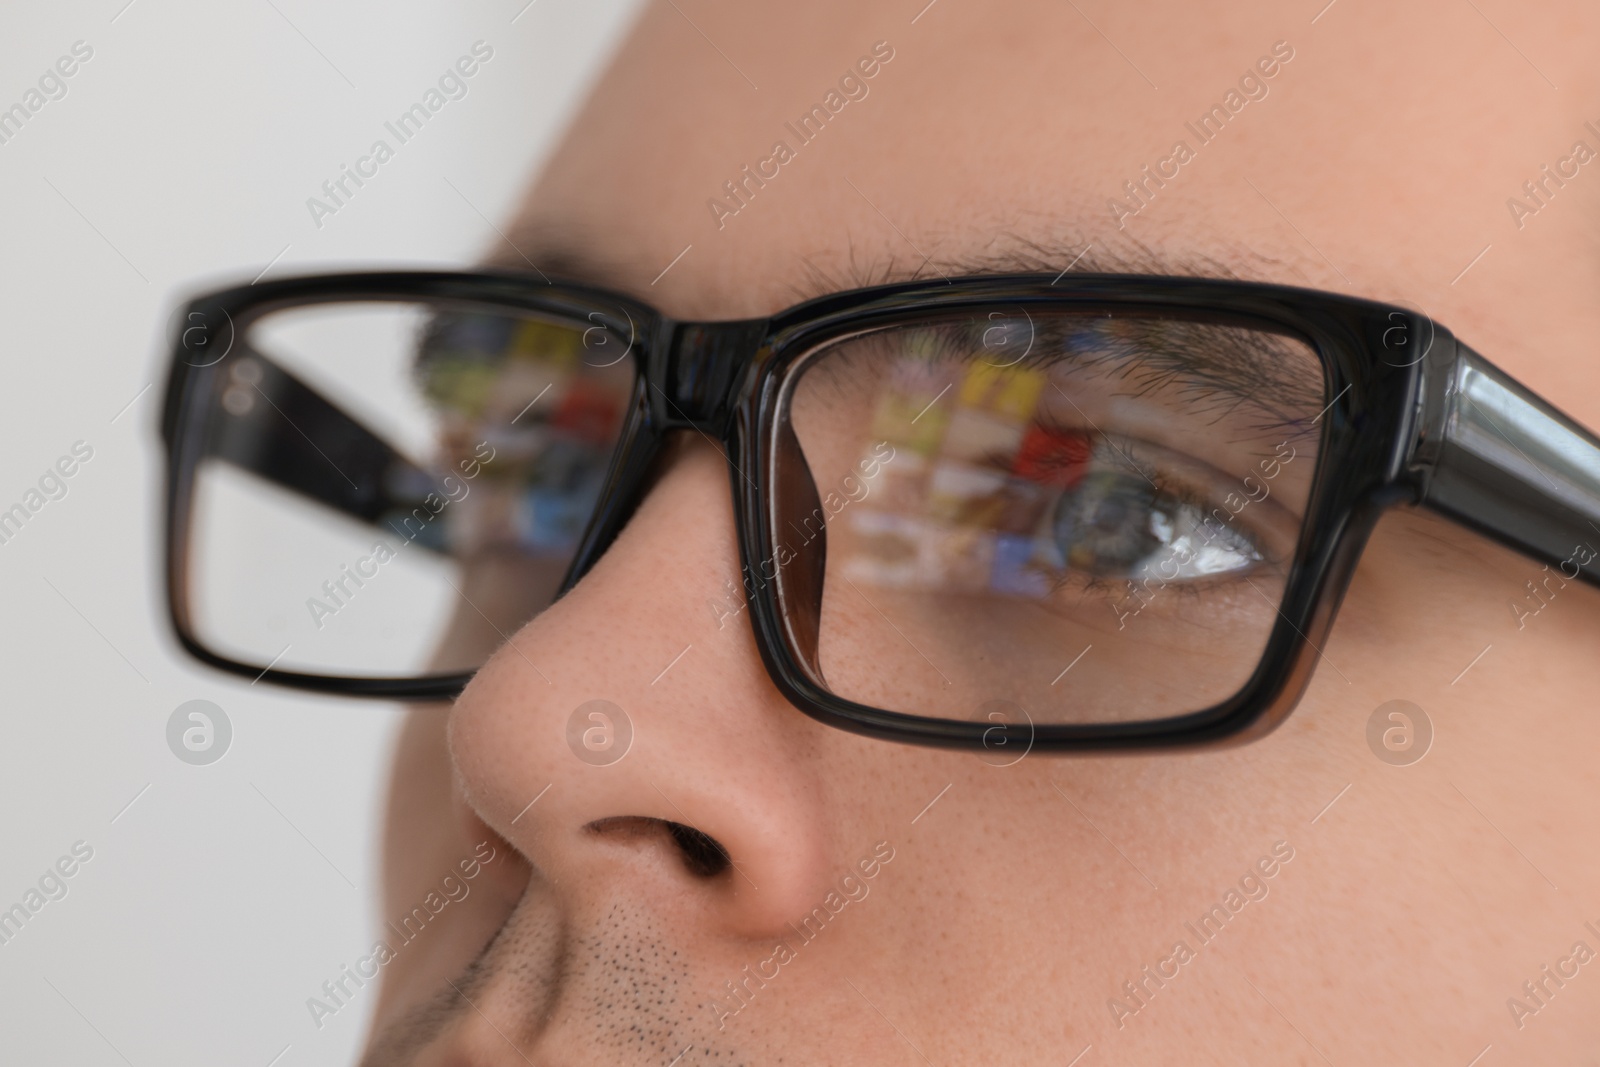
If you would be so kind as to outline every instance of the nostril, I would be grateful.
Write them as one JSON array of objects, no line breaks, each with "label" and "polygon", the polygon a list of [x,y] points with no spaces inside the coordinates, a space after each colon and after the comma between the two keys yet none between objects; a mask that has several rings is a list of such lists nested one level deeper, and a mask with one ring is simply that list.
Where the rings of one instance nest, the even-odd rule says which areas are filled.
[{"label": "nostril", "polygon": [[659,835],[663,828],[674,842],[688,871],[697,877],[712,878],[731,867],[730,855],[721,843],[703,832],[689,826],[661,819],[633,816],[619,816],[596,820],[588,825],[589,832],[619,841],[630,839],[639,840]]},{"label": "nostril", "polygon": [[666,826],[679,848],[689,871],[697,876],[708,878],[720,874],[730,866],[731,860],[728,852],[718,841],[697,829],[674,822],[667,822]]}]

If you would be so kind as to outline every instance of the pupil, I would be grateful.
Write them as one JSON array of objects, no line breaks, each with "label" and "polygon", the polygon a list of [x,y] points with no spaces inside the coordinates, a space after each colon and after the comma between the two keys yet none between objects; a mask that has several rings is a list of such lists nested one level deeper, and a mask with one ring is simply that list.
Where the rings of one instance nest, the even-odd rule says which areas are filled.
[{"label": "pupil", "polygon": [[1109,497],[1098,502],[1092,521],[1096,531],[1102,533],[1114,533],[1126,523],[1129,513],[1127,502]]},{"label": "pupil", "polygon": [[1152,517],[1159,512],[1146,484],[1119,472],[1108,472],[1086,478],[1078,486],[1063,493],[1057,505],[1053,523],[1057,548],[1066,567],[1101,576],[1126,573],[1160,547],[1164,540],[1154,535]]}]

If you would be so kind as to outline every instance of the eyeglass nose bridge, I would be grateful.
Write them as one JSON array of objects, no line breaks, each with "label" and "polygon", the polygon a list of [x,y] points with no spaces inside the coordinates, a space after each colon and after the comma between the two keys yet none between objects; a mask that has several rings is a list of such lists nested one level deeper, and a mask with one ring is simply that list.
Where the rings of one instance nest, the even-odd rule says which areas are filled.
[{"label": "eyeglass nose bridge", "polygon": [[[817,681],[822,676],[817,662],[826,531],[820,529],[808,542],[808,548],[786,560],[778,553],[762,558],[761,521],[747,513],[750,506],[764,512],[766,501],[756,499],[756,492],[771,493],[781,514],[821,515],[821,501],[793,429],[782,421],[772,441],[778,459],[773,479],[760,491],[740,464],[733,423],[737,409],[759,377],[755,370],[774,353],[770,344],[772,320],[756,319],[709,323],[666,323],[647,372],[651,420],[657,432],[693,429],[728,446],[737,477],[733,480],[736,509],[744,513],[741,542],[746,589],[753,592],[776,586],[777,610],[775,621],[763,623],[760,612],[752,613],[752,621],[770,643],[782,640],[774,626],[781,625],[795,654]],[[779,566],[785,571],[781,583],[775,571]]]},{"label": "eyeglass nose bridge", "polygon": [[746,370],[760,350],[769,327],[769,319],[708,323],[665,323],[663,328],[664,342],[657,346],[648,369],[652,420],[660,430],[694,429],[720,440],[725,439]]}]

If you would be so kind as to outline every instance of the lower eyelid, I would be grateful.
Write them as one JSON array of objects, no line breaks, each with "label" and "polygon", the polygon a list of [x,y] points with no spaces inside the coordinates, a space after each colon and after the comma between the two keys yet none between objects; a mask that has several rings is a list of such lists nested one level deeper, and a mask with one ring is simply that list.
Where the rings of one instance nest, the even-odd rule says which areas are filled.
[{"label": "lower eyelid", "polygon": [[[1261,530],[1259,520],[1267,517],[1266,507],[1269,500],[1249,503],[1240,513],[1255,512],[1248,527],[1243,529],[1238,521],[1224,525],[1226,529],[1241,537],[1258,558],[1239,568],[1205,574],[1163,578],[1158,571],[1136,574],[1131,573],[1098,575],[1082,570],[1050,568],[1045,576],[1050,581],[1053,597],[1069,587],[1078,588],[1080,595],[1095,594],[1104,600],[1127,588],[1128,583],[1154,583],[1185,595],[1198,597],[1266,571],[1280,571],[1292,548],[1292,540],[1284,540],[1291,525],[1282,515],[1274,515],[1273,531]],[[1211,514],[1201,499],[1188,492],[1189,486],[1176,486],[1158,477],[1156,491],[1195,509],[1203,522]],[[1159,548],[1135,567],[1160,556],[1163,550]],[[1293,522],[1292,527],[1297,534],[1299,525]],[[1227,511],[1219,505],[1216,510]],[[1058,496],[1051,507],[1060,501]]]}]

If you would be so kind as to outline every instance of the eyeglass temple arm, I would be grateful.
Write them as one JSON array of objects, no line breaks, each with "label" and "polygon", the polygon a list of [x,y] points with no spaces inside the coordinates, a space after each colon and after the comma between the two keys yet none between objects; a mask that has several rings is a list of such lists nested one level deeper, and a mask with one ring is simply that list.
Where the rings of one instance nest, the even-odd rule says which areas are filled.
[{"label": "eyeglass temple arm", "polygon": [[[232,386],[245,391],[237,408],[216,407],[207,437],[206,454],[223,460],[309,500],[376,527],[404,522],[436,486],[436,479],[404,458],[363,424],[259,351],[252,350],[234,355],[254,362],[260,377],[250,387]],[[418,539],[427,548],[439,548],[424,537]],[[411,490],[403,495],[394,491],[400,485]]]},{"label": "eyeglass temple arm", "polygon": [[1563,577],[1600,585],[1600,440],[1468,347],[1455,341],[1455,359],[1428,360],[1424,367],[1419,429],[1413,452],[1413,467],[1422,477],[1421,504],[1560,569]]}]

